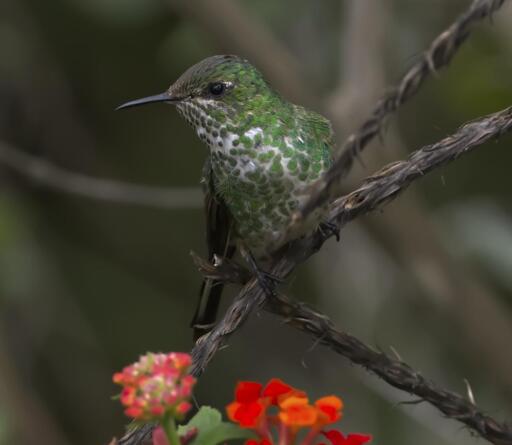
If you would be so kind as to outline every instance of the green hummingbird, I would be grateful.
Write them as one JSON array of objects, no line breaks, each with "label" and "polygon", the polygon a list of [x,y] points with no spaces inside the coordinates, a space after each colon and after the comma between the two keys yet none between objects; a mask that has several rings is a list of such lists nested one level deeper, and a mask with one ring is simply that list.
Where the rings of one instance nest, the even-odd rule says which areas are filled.
[{"label": "green hummingbird", "polygon": [[[294,214],[307,199],[311,185],[329,168],[332,162],[333,133],[330,122],[319,114],[287,101],[274,90],[259,71],[245,59],[234,55],[217,55],[205,59],[188,69],[164,93],[128,102],[122,105],[118,109],[158,102],[174,104],[178,111],[195,130],[198,136],[208,146],[208,154],[203,170],[203,182],[205,194],[206,228],[209,260],[213,262],[216,257],[232,258],[237,250],[241,251],[262,285],[268,289],[268,283],[256,261],[264,262],[280,247],[290,240],[316,228],[322,223],[322,211],[318,211],[309,222],[293,233],[288,230]],[[192,323],[197,335],[209,331],[215,321],[223,287],[222,283],[207,278],[203,283],[198,305]]]}]

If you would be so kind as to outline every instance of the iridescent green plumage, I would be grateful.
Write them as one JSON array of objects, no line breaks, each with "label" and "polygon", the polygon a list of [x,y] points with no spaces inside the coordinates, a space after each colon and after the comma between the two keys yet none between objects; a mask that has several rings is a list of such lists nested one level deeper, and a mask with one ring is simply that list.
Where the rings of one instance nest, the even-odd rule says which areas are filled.
[{"label": "iridescent green plumage", "polygon": [[[178,110],[195,129],[198,135],[209,147],[209,155],[205,165],[203,181],[206,193],[207,229],[210,259],[215,255],[232,256],[236,245],[241,243],[258,258],[267,258],[288,239],[284,236],[296,209],[306,200],[309,186],[330,167],[333,136],[329,121],[320,115],[285,100],[268,84],[259,71],[247,61],[236,56],[213,56],[188,69],[164,94],[126,104],[130,106],[156,101],[168,101],[176,104]],[[220,294],[221,287],[209,282],[204,289],[204,294]],[[204,308],[200,308],[195,321],[201,323],[212,321],[210,316],[203,317]],[[209,305],[216,309],[218,295],[214,295],[215,302]],[[318,212],[315,223],[319,223],[322,215]]]},{"label": "iridescent green plumage", "polygon": [[[205,181],[214,188],[212,195],[224,202],[234,220],[234,235],[242,240],[257,257],[266,256],[271,253],[284,241],[282,235],[289,224],[291,216],[305,197],[306,188],[329,167],[331,160],[332,133],[330,123],[323,117],[302,107],[289,103],[273,90],[256,69],[246,61],[234,56],[214,56],[189,69],[168,91],[172,95],[192,97],[177,104],[178,109],[197,132],[200,138],[207,143],[210,150],[209,164],[212,181]],[[208,91],[208,86],[217,83],[225,83],[226,90],[219,98],[203,93]]]}]

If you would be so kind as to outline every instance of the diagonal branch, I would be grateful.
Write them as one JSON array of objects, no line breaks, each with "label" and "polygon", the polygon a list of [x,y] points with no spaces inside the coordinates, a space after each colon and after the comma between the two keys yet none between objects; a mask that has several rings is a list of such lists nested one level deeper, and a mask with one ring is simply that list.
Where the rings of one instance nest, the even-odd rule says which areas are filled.
[{"label": "diagonal branch", "polygon": [[[435,144],[424,147],[412,153],[408,159],[388,165],[365,181],[358,189],[336,201],[330,211],[330,221],[340,228],[352,220],[392,200],[415,180],[433,170],[449,163],[464,154],[492,139],[512,130],[512,106],[501,111],[467,123],[454,133]],[[262,307],[266,301],[265,295],[252,279],[241,291],[222,320],[212,332],[201,338],[192,351],[194,362],[194,375],[200,375],[214,355],[232,333],[240,327],[254,308]],[[280,277],[287,277],[297,265],[318,251],[327,238],[319,230],[310,236],[293,242],[280,258],[275,261],[271,273]]]},{"label": "diagonal branch", "polygon": [[495,444],[506,445],[512,444],[512,428],[504,423],[500,423],[482,412],[474,403],[458,394],[441,388],[434,382],[426,378],[403,361],[395,359],[381,352],[377,352],[354,336],[336,329],[328,317],[315,311],[304,304],[293,302],[282,296],[278,296],[273,299],[267,301],[265,308],[283,318],[286,323],[313,336],[315,340],[347,358],[352,362],[363,367],[376,375],[394,387],[414,395],[436,407],[447,417],[461,422],[490,442]]},{"label": "diagonal branch", "polygon": [[331,217],[342,225],[362,214],[370,212],[382,204],[393,199],[414,181],[434,169],[445,165],[477,147],[512,130],[512,106],[503,110],[472,121],[462,126],[453,134],[432,145],[428,145],[412,153],[408,159],[387,165],[373,175],[367,178],[359,188],[334,202],[330,213]]},{"label": "diagonal branch", "polygon": [[[414,153],[406,160],[386,167],[365,181],[358,189],[334,202],[330,215],[331,221],[339,227],[391,200],[422,175],[455,159],[462,154],[510,130],[512,126],[512,112],[510,108],[467,124],[452,135],[438,143],[421,149]],[[351,137],[345,147],[351,155],[345,155],[349,159],[340,176],[348,170],[357,151],[348,144],[360,149],[378,134],[385,118],[416,93],[422,83],[431,72],[445,65],[449,62],[476,22],[488,16],[502,5],[505,0],[474,0],[469,10],[459,18],[455,24],[437,38],[426,53],[425,58],[413,67],[404,78],[400,88],[395,91],[381,101],[370,118],[361,127],[360,131]],[[239,329],[254,309],[261,308],[266,304],[266,297],[252,279],[240,292],[221,321],[211,332],[200,339],[192,351],[194,359],[194,375],[200,376],[210,361],[232,333]],[[295,242],[274,263],[272,274],[284,277],[290,274],[296,266],[319,250],[327,238],[322,233],[316,232],[310,236]],[[473,423],[468,425],[494,439],[502,437],[500,433],[507,434],[505,427],[480,413],[469,409]],[[146,425],[129,433],[119,441],[119,445],[139,445],[151,437],[152,425]],[[445,413],[456,413],[448,406],[437,406]],[[433,403],[430,395],[425,392],[418,395]],[[502,442],[497,439],[496,444],[511,444],[510,440]],[[465,400],[457,396],[455,400]]]},{"label": "diagonal branch", "polygon": [[476,24],[496,11],[504,4],[505,0],[473,0],[469,9],[459,16],[455,22],[434,39],[430,46],[423,54],[419,61],[409,69],[395,88],[380,100],[370,115],[363,123],[356,132],[350,135],[342,147],[341,152],[328,172],[318,184],[317,188],[301,211],[302,218],[321,205],[329,200],[333,191],[338,183],[349,171],[355,158],[380,132],[384,123],[385,119],[416,94],[423,83],[432,73],[449,64],[460,46],[469,35]]},{"label": "diagonal branch", "polygon": [[95,178],[82,174],[68,171],[49,162],[14,148],[0,140],[0,164],[2,164],[36,184],[66,193],[102,201],[133,205],[171,209],[182,208],[200,208],[202,201],[202,194],[199,187],[174,187],[170,188],[140,185],[106,179]]},{"label": "diagonal branch", "polygon": [[[464,125],[451,135],[434,144],[426,146],[412,153],[408,159],[388,165],[372,176],[366,179],[358,189],[334,202],[330,210],[329,220],[340,228],[360,216],[369,212],[394,199],[414,181],[435,169],[443,166],[490,140],[512,130],[512,107],[503,110],[475,120]],[[192,352],[194,362],[193,373],[199,377],[216,353],[227,340],[230,335],[240,328],[253,310],[264,306],[266,302],[265,295],[253,279],[244,286],[219,323],[211,332],[200,338]],[[279,277],[287,277],[295,267],[318,251],[329,237],[318,230],[311,235],[295,241],[274,261],[271,273]],[[141,438],[147,438],[151,432],[151,426],[147,426],[140,430],[132,431],[120,441],[120,445],[132,445],[141,444]],[[426,394],[417,394],[426,399]],[[503,444],[512,442],[493,442]],[[498,427],[492,429],[498,431]]]},{"label": "diagonal branch", "polygon": [[[465,124],[453,134],[434,144],[426,146],[412,153],[408,159],[388,165],[364,181],[358,189],[334,202],[329,215],[329,221],[341,228],[349,222],[365,214],[394,199],[414,181],[436,168],[443,166],[490,140],[512,130],[512,106],[503,110]],[[195,375],[201,374],[215,353],[231,333],[241,326],[253,308],[264,303],[265,297],[253,279],[242,289],[222,320],[211,332],[200,339],[193,350]],[[320,249],[323,244],[330,236],[318,230],[311,235],[295,241],[275,260],[271,272],[274,276],[287,277],[298,264],[306,260]]]}]

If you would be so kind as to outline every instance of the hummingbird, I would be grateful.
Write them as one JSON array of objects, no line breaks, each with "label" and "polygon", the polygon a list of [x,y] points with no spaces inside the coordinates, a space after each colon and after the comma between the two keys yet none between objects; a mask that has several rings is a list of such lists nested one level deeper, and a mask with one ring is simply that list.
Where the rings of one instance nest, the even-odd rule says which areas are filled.
[{"label": "hummingbird", "polygon": [[[247,261],[252,271],[266,291],[272,291],[269,281],[260,264],[268,261],[277,250],[289,241],[325,224],[326,228],[332,228],[321,220],[326,211],[321,209],[294,231],[289,230],[293,216],[308,198],[311,187],[331,165],[334,140],[331,122],[317,113],[287,101],[268,83],[258,69],[245,59],[235,55],[215,55],[207,58],[189,68],[163,93],[128,102],[117,108],[121,109],[159,102],[175,105],[178,112],[194,128],[197,135],[207,146],[208,152],[202,174],[206,220],[206,234],[209,261],[214,262],[218,257],[230,259],[239,251]],[[197,308],[191,324],[195,331],[195,338],[209,331],[214,325],[224,283],[206,278],[203,283]]]}]

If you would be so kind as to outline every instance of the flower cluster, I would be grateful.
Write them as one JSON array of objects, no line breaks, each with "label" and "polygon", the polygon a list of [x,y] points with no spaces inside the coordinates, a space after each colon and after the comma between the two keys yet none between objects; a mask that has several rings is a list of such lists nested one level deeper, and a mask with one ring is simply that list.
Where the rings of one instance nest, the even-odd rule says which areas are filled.
[{"label": "flower cluster", "polygon": [[[235,400],[226,407],[228,416],[237,426],[223,422],[221,414],[215,409],[203,406],[188,423],[177,428],[176,421],[182,421],[185,415],[191,408],[190,400],[196,379],[188,373],[192,362],[189,354],[172,352],[167,354],[148,353],[137,362],[124,368],[121,372],[114,374],[113,381],[123,387],[119,398],[125,409],[125,414],[139,422],[156,422],[157,426],[152,435],[152,445],[185,445],[190,444],[215,445],[236,439],[246,439],[245,445],[362,445],[371,440],[371,436],[362,434],[345,434],[335,429],[325,429],[342,418],[343,401],[334,395],[325,396],[311,403],[306,393],[289,385],[278,379],[271,379],[265,386],[256,382],[240,381],[235,390]],[[325,438],[329,444],[322,443]]]},{"label": "flower cluster", "polygon": [[311,445],[321,432],[333,445],[360,445],[369,441],[371,437],[366,435],[352,434],[346,437],[340,432],[336,430],[324,431],[325,427],[338,421],[342,417],[343,402],[336,396],[329,396],[323,397],[311,403],[305,393],[293,387],[278,379],[272,379],[264,386],[256,382],[240,382],[235,389],[235,400],[226,407],[229,419],[243,427],[253,429],[258,435],[260,440],[247,440],[246,445],[273,445],[272,427],[276,427],[279,437],[277,444],[294,444],[300,429],[308,428],[300,445]]},{"label": "flower cluster", "polygon": [[114,374],[113,381],[123,386],[120,398],[121,402],[125,408],[126,415],[140,421],[157,420],[169,416],[180,419],[192,408],[189,402],[195,382],[195,378],[188,374],[191,363],[191,358],[189,354],[172,352],[168,354],[158,353],[160,354],[150,353],[141,357],[138,362],[124,368],[122,372]]}]

